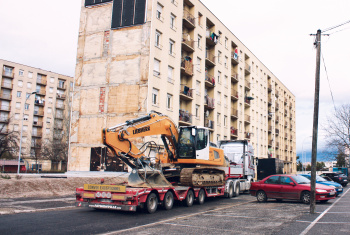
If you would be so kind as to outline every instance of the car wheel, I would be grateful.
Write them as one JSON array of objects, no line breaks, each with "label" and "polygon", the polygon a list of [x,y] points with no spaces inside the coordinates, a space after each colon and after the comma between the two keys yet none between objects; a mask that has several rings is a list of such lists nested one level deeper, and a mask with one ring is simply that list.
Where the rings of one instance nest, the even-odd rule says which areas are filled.
[{"label": "car wheel", "polygon": [[165,194],[163,202],[163,207],[165,210],[169,210],[172,209],[172,208],[174,204],[174,196],[172,192],[170,191],[169,191]]},{"label": "car wheel", "polygon": [[194,194],[192,190],[189,190],[184,201],[185,206],[187,207],[191,207],[193,205],[194,199]]},{"label": "car wheel", "polygon": [[205,196],[205,192],[204,189],[201,189],[198,194],[198,202],[200,205],[204,204],[206,195]]},{"label": "car wheel", "polygon": [[344,187],[348,186],[347,185],[347,182],[346,184],[340,184]]},{"label": "car wheel", "polygon": [[236,185],[234,196],[237,197],[239,196],[240,190],[240,185],[238,182]]},{"label": "car wheel", "polygon": [[232,182],[231,184],[230,182],[228,191],[227,196],[228,198],[232,198],[234,195],[234,187]]},{"label": "car wheel", "polygon": [[305,204],[310,204],[310,192],[308,191],[304,191],[303,193],[302,191],[301,197],[301,201]]},{"label": "car wheel", "polygon": [[151,214],[155,212],[157,210],[158,204],[158,199],[156,194],[154,193],[150,193],[147,198],[146,202],[145,211]]},{"label": "car wheel", "polygon": [[266,202],[267,200],[267,196],[265,192],[260,190],[261,191],[258,191],[256,195],[258,203],[259,202]]}]

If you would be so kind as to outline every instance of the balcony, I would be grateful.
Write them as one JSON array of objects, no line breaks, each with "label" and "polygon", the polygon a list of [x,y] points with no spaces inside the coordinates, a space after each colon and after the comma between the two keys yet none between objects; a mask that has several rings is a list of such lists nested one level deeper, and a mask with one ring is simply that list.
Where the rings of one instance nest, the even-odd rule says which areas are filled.
[{"label": "balcony", "polygon": [[207,119],[205,119],[204,122],[204,126],[212,130],[214,130],[214,121]]},{"label": "balcony", "polygon": [[60,124],[55,123],[54,128],[55,129],[59,130],[63,130],[63,126],[61,122]]},{"label": "balcony", "polygon": [[238,110],[237,110],[233,108],[231,108],[231,117],[235,119],[238,119],[238,114],[239,114]]},{"label": "balcony", "polygon": [[286,132],[285,134],[285,139],[289,138],[288,137],[288,134]]},{"label": "balcony", "polygon": [[245,107],[250,107],[251,101],[249,99],[245,98],[244,101]]},{"label": "balcony", "polygon": [[245,86],[249,91],[251,88],[251,83],[247,80],[245,80]]},{"label": "balcony", "polygon": [[279,135],[279,129],[276,128],[275,130],[275,134],[278,135]]},{"label": "balcony", "polygon": [[34,110],[34,115],[37,116],[44,116],[44,110]]},{"label": "balcony", "polygon": [[43,122],[41,121],[33,121],[33,126],[39,127],[43,127]]},{"label": "balcony", "polygon": [[1,88],[12,89],[13,89],[13,84],[9,82],[6,82],[2,81],[1,86]]},{"label": "balcony", "polygon": [[231,96],[232,100],[238,100],[239,96],[238,91],[236,91],[236,90],[232,88],[231,91]]},{"label": "balcony", "polygon": [[233,52],[231,54],[231,62],[233,65],[237,65],[239,62],[239,56]]},{"label": "balcony", "polygon": [[279,105],[276,100],[275,105],[275,110],[279,110]]},{"label": "balcony", "polygon": [[268,146],[271,146],[272,148],[273,142],[272,140],[271,140],[268,141]]},{"label": "balcony", "polygon": [[205,74],[205,86],[210,87],[210,88],[215,87],[215,80],[214,76],[210,74],[207,72]]},{"label": "balcony", "polygon": [[0,116],[0,123],[9,123],[9,118]]},{"label": "balcony", "polygon": [[37,89],[36,91],[36,95],[38,95],[45,96],[46,94],[46,90],[44,89]]},{"label": "balcony", "polygon": [[286,122],[285,120],[285,128],[287,128],[288,124],[287,120]]},{"label": "balcony", "polygon": [[284,104],[286,105],[288,101],[288,99],[286,97],[284,100]]},{"label": "balcony", "polygon": [[269,126],[268,128],[268,132],[271,133],[272,133],[272,128],[273,130],[272,126]]},{"label": "balcony", "polygon": [[35,141],[32,141],[31,144],[31,148],[36,148],[40,149],[42,146],[42,141],[39,139],[35,139]]},{"label": "balcony", "polygon": [[214,109],[215,107],[215,100],[214,98],[210,98],[207,94],[204,98],[204,107],[207,109]]},{"label": "balcony", "polygon": [[268,98],[268,105],[271,106],[272,104],[272,98]]},{"label": "balcony", "polygon": [[290,101],[289,108],[290,109],[292,109],[292,103]]},{"label": "balcony", "polygon": [[285,145],[285,151],[288,151],[288,145]]},{"label": "balcony", "polygon": [[236,83],[239,81],[238,78],[238,74],[232,71],[231,74],[231,82]]},{"label": "balcony", "polygon": [[276,142],[276,149],[280,147],[280,146],[279,142]]},{"label": "balcony", "polygon": [[55,116],[56,119],[64,119],[64,115],[60,113],[56,113]]},{"label": "balcony", "polygon": [[180,90],[180,97],[182,100],[186,100],[188,101],[193,100],[193,96],[192,89],[190,87],[183,85],[181,85]]},{"label": "balcony", "polygon": [[189,12],[185,10],[183,13],[183,22],[185,27],[190,29],[194,29],[195,27],[195,17]]},{"label": "balcony", "polygon": [[215,55],[211,54],[207,49],[205,57],[205,61],[206,65],[212,67],[216,65],[215,62]]},{"label": "balcony", "polygon": [[284,116],[287,117],[288,113],[288,111],[286,110],[284,110]]},{"label": "balcony", "polygon": [[245,68],[244,66],[245,70],[245,74],[250,74],[251,72],[251,66],[249,64],[245,63]]},{"label": "balcony", "polygon": [[268,84],[268,92],[271,92],[272,90],[272,85],[270,84]]},{"label": "balcony", "polygon": [[269,110],[268,115],[268,119],[272,119],[272,112],[271,114]]},{"label": "balcony", "polygon": [[56,109],[65,109],[65,105],[64,104],[60,104],[56,103],[56,107],[55,105]]},{"label": "balcony", "polygon": [[217,44],[218,40],[218,35],[213,32],[211,32],[208,28],[206,31],[206,44],[210,46],[215,46]]},{"label": "balcony", "polygon": [[277,123],[279,123],[279,119],[280,120],[278,116],[276,116],[275,121]]},{"label": "balcony", "polygon": [[12,98],[11,94],[4,94],[2,91],[0,94],[0,99],[7,100],[11,100]]},{"label": "balcony", "polygon": [[230,132],[232,137],[238,137],[238,129],[237,129],[233,127],[231,127]]},{"label": "balcony", "polygon": [[277,89],[275,92],[275,96],[278,97],[279,97],[279,91]]},{"label": "balcony", "polygon": [[291,123],[290,128],[291,131],[293,129],[293,125]]},{"label": "balcony", "polygon": [[65,99],[66,97],[66,95],[65,94],[57,93],[56,96],[56,98],[61,99]]},{"label": "balcony", "polygon": [[245,114],[244,122],[246,123],[250,123],[251,119],[251,117],[249,115]]},{"label": "balcony", "polygon": [[11,107],[8,105],[0,105],[0,111],[9,111],[7,112],[11,111]]},{"label": "balcony", "polygon": [[290,151],[293,151],[293,146],[290,146]]},{"label": "balcony", "polygon": [[181,73],[188,76],[193,76],[193,66],[192,62],[186,59],[183,59],[181,63]]},{"label": "balcony", "polygon": [[181,109],[179,111],[179,125],[186,126],[188,126],[192,124],[192,114],[185,110]]},{"label": "balcony", "polygon": [[9,70],[5,70],[5,67],[3,70],[2,76],[5,77],[10,78],[14,78],[14,73],[13,69]]},{"label": "balcony", "polygon": [[47,81],[46,77],[40,77],[42,78],[37,78],[36,83],[42,85],[46,86],[47,85]]},{"label": "balcony", "polygon": [[187,51],[188,52],[194,52],[194,45],[195,43],[193,39],[192,39],[188,36],[189,37],[184,36],[182,40],[182,46],[183,50]]},{"label": "balcony", "polygon": [[42,136],[42,131],[34,131],[33,129],[32,133],[32,137],[34,137],[41,138]]},{"label": "balcony", "polygon": [[245,132],[245,136],[244,134],[245,139],[251,140],[249,139],[251,139],[251,135],[254,133],[249,132]]},{"label": "balcony", "polygon": [[45,101],[40,99],[35,99],[34,105],[35,104],[37,106],[39,106],[44,107],[45,105]]}]

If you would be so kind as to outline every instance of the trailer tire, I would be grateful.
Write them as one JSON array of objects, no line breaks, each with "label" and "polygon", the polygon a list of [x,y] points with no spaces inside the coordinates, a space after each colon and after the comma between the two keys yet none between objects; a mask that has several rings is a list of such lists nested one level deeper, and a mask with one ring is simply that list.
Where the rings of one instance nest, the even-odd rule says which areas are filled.
[{"label": "trailer tire", "polygon": [[170,191],[168,191],[165,195],[163,201],[163,208],[166,210],[171,210],[174,204],[174,196],[172,192]]},{"label": "trailer tire", "polygon": [[192,190],[189,190],[187,193],[186,197],[184,201],[185,206],[187,207],[191,207],[193,205],[194,199],[194,194]]},{"label": "trailer tire", "polygon": [[156,194],[152,192],[148,195],[145,205],[146,203],[145,207],[145,211],[150,214],[154,213],[157,209],[158,205],[158,198]]},{"label": "trailer tire", "polygon": [[229,185],[229,187],[227,195],[228,198],[232,198],[234,195],[234,187],[232,181]]},{"label": "trailer tire", "polygon": [[234,197],[238,197],[240,193],[240,184],[239,181],[236,185],[234,195]]},{"label": "trailer tire", "polygon": [[206,195],[205,196],[205,192],[204,189],[200,189],[199,193],[198,194],[198,202],[200,205],[204,204]]}]

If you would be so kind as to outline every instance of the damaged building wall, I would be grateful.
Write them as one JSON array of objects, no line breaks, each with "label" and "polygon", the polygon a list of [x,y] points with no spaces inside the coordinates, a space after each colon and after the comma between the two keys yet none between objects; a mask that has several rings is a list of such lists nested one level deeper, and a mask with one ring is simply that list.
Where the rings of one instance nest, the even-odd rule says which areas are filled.
[{"label": "damaged building wall", "polygon": [[[101,133],[103,128],[109,127],[147,113],[147,100],[149,67],[150,37],[150,23],[148,19],[145,24],[118,29],[111,29],[112,11],[113,3],[109,2],[91,7],[85,7],[85,0],[82,3],[80,22],[75,79],[75,90],[73,96],[73,101],[69,159],[68,166],[68,171],[91,171],[91,155],[92,149],[106,147],[102,144]],[[151,15],[151,1],[148,1],[147,15]]]}]

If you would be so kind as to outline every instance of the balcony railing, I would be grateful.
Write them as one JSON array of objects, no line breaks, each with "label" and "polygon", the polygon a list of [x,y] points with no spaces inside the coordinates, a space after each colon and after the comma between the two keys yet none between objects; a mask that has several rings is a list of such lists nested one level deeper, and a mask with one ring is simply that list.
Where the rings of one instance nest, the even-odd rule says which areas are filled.
[{"label": "balcony railing", "polygon": [[64,117],[64,115],[59,113],[56,113],[55,116],[55,118],[59,119],[63,119]]},{"label": "balcony railing", "polygon": [[5,82],[3,81],[1,85],[2,88],[13,89],[13,84],[9,82]]},{"label": "balcony railing", "polygon": [[280,119],[279,118],[277,115],[275,120],[277,124],[278,123]]},{"label": "balcony railing", "polygon": [[34,110],[34,115],[40,116],[44,116],[44,110]]},{"label": "balcony railing", "polygon": [[206,84],[208,84],[210,86],[215,86],[215,77],[207,72],[205,74],[205,80]]},{"label": "balcony railing", "polygon": [[268,132],[272,132],[272,128],[273,130],[272,126],[269,126],[268,128]]},{"label": "balcony railing", "polygon": [[46,93],[45,89],[37,89],[36,92],[37,95],[40,95],[45,96],[46,94]]},{"label": "balcony railing", "polygon": [[251,66],[247,63],[245,63],[245,71],[249,73],[250,75],[251,70]]},{"label": "balcony railing", "polygon": [[276,128],[275,130],[275,134],[278,135],[279,135],[279,129]]},{"label": "balcony railing", "polygon": [[238,91],[236,91],[236,90],[232,88],[231,91],[231,96],[235,99],[237,100],[239,96]]},{"label": "balcony railing", "polygon": [[284,112],[284,116],[287,116],[288,115],[288,111],[286,109]]},{"label": "balcony railing", "polygon": [[231,116],[237,118],[238,118],[238,114],[239,114],[238,110],[237,110],[233,108],[231,110]]},{"label": "balcony railing", "polygon": [[4,68],[3,71],[2,75],[10,78],[14,78],[14,71],[13,70],[9,71],[6,71]]},{"label": "balcony railing", "polygon": [[205,59],[206,59],[207,64],[211,66],[215,66],[215,55],[210,53],[209,51],[206,51]]},{"label": "balcony railing", "polygon": [[238,129],[237,129],[233,127],[231,127],[230,132],[232,136],[238,136]]},{"label": "balcony railing", "polygon": [[208,29],[206,31],[206,43],[211,46],[215,46],[217,44],[218,40],[218,36],[217,34],[213,32]]},{"label": "balcony railing", "polygon": [[58,84],[57,87],[58,89],[62,89],[65,90],[67,86],[66,84]]},{"label": "balcony railing", "polygon": [[193,75],[193,66],[192,62],[186,59],[183,59],[181,63],[181,69],[186,75],[191,76]]},{"label": "balcony railing", "polygon": [[204,126],[210,129],[214,129],[214,121],[207,119],[205,119]]},{"label": "balcony railing", "polygon": [[36,104],[34,105],[41,106],[45,106],[45,101],[40,99],[41,100],[37,99],[36,99],[34,103]]},{"label": "balcony railing", "polygon": [[231,55],[231,60],[232,64],[236,65],[237,64],[239,63],[239,56],[234,52],[232,52]]},{"label": "balcony railing", "polygon": [[54,125],[54,129],[57,129],[62,130],[63,129],[63,125],[61,124],[57,124],[57,123]]},{"label": "balcony railing", "polygon": [[189,12],[185,10],[183,13],[183,18],[185,21],[186,22],[187,22],[186,26],[189,27],[194,28],[195,26],[195,17]]},{"label": "balcony railing", "polygon": [[57,93],[56,98],[65,99],[66,97],[66,95],[65,94]]},{"label": "balcony railing", "polygon": [[0,94],[0,98],[2,99],[11,100],[11,96],[12,98],[11,94],[4,94],[2,91]]},{"label": "balcony railing", "polygon": [[250,106],[251,102],[251,100],[250,100],[246,98],[245,97],[245,101],[244,99],[246,105]]},{"label": "balcony railing", "polygon": [[3,111],[10,111],[11,109],[9,105],[0,105],[0,110]]},{"label": "balcony railing", "polygon": [[268,90],[269,92],[272,91],[272,85],[270,84],[268,84]]},{"label": "balcony railing", "polygon": [[236,83],[236,82],[240,81],[237,79],[239,78],[237,73],[236,73],[232,71],[231,74],[231,81]]},{"label": "balcony railing", "polygon": [[194,42],[195,44],[194,40],[189,37],[184,36],[182,40],[183,46],[184,44],[184,49],[187,51],[193,52],[194,50]]},{"label": "balcony railing", "polygon": [[43,126],[43,122],[41,121],[33,121],[33,125],[35,126],[39,126],[42,127]]},{"label": "balcony railing", "polygon": [[285,139],[289,138],[288,137],[288,134],[286,132],[285,134]]},{"label": "balcony railing", "polygon": [[249,132],[245,132],[245,137],[246,139],[250,139],[252,134],[254,133]]},{"label": "balcony railing", "polygon": [[56,108],[59,109],[64,109],[65,107],[65,105],[64,104],[60,104],[56,103]]},{"label": "balcony railing", "polygon": [[251,87],[251,85],[249,81],[245,80],[245,88],[246,86],[249,90]]},{"label": "balcony railing", "polygon": [[0,122],[3,123],[8,123],[9,122],[9,118],[0,116]]},{"label": "balcony railing", "polygon": [[250,122],[251,120],[249,119],[251,119],[249,115],[245,114],[244,122],[245,121],[246,122]]},{"label": "balcony railing", "polygon": [[273,141],[271,140],[268,141],[268,146],[272,146],[273,145]]},{"label": "balcony railing", "polygon": [[42,137],[42,132],[40,131],[32,131],[32,136],[35,137]]},{"label": "balcony railing", "polygon": [[179,121],[182,122],[188,123],[192,123],[192,114],[190,113],[186,110],[180,109],[179,112]]},{"label": "balcony railing", "polygon": [[279,105],[276,100],[275,105],[275,109],[278,110],[279,109]]},{"label": "balcony railing", "polygon": [[180,85],[180,94],[185,96],[193,98],[192,90],[194,90],[189,87],[184,85]]},{"label": "balcony railing", "polygon": [[215,99],[210,97],[207,95],[204,97],[204,102],[205,102],[204,104],[208,107],[206,108],[213,109],[215,108]]},{"label": "balcony railing", "polygon": [[47,79],[43,77],[39,78],[38,77],[36,81],[37,83],[38,84],[47,85]]},{"label": "balcony railing", "polygon": [[276,142],[276,148],[279,148],[280,146],[279,142]]},{"label": "balcony railing", "polygon": [[279,96],[279,91],[277,89],[275,92],[275,96],[279,97],[277,96]]}]

